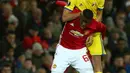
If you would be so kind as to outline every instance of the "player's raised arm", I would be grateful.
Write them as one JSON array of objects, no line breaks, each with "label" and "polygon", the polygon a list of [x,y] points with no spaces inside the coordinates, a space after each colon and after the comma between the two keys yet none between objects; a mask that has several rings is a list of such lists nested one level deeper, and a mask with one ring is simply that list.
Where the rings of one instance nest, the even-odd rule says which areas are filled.
[{"label": "player's raised arm", "polygon": [[105,0],[98,0],[98,4],[97,15],[97,19],[96,20],[100,22],[102,21],[102,17],[104,5]]},{"label": "player's raised arm", "polygon": [[64,8],[62,18],[63,23],[64,22],[72,20],[80,16],[80,12],[76,13],[72,13],[73,8],[74,9],[76,2],[76,0],[69,0],[68,3]]},{"label": "player's raised arm", "polygon": [[62,21],[64,22],[72,20],[78,17],[79,17],[80,13],[81,12],[75,13],[71,13],[71,11],[66,9],[64,9],[62,17]]}]

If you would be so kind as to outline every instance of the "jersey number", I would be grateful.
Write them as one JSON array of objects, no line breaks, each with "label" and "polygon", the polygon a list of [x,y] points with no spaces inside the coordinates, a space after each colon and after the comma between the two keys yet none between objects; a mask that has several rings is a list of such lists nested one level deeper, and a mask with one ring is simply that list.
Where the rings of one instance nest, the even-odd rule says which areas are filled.
[{"label": "jersey number", "polygon": [[87,55],[83,55],[82,57],[85,62],[89,61],[89,59]]}]

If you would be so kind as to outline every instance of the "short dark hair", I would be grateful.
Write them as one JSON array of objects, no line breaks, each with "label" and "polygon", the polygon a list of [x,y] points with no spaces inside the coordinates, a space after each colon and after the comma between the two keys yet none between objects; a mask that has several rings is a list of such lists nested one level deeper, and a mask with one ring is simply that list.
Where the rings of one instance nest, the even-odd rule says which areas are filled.
[{"label": "short dark hair", "polygon": [[87,9],[83,10],[83,12],[84,17],[86,17],[88,19],[92,19],[93,17],[93,12],[91,10]]}]

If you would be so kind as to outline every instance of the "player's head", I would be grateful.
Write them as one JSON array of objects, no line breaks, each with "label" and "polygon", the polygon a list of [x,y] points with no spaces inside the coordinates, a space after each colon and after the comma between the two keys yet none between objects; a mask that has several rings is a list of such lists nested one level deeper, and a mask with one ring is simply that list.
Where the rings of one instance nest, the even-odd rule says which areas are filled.
[{"label": "player's head", "polygon": [[80,16],[81,17],[81,21],[87,24],[91,23],[91,22],[93,18],[93,12],[91,10],[87,9],[83,10],[83,11]]}]

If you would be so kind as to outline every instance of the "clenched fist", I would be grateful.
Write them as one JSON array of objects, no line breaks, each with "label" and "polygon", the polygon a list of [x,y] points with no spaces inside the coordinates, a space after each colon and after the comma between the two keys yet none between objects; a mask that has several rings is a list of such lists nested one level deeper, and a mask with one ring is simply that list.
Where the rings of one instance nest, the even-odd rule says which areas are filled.
[{"label": "clenched fist", "polygon": [[88,47],[92,45],[93,41],[93,35],[91,35],[87,38],[86,43],[87,48]]}]

